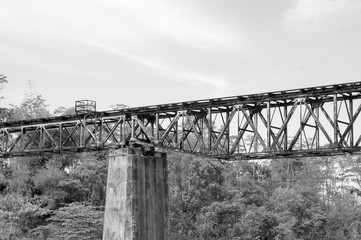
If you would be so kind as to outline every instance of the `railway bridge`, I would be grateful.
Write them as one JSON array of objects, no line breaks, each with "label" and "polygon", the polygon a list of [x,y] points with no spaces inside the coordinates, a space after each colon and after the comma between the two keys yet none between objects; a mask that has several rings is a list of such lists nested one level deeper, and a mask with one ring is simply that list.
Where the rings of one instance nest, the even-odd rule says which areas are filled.
[{"label": "railway bridge", "polygon": [[109,154],[109,165],[104,234],[103,239],[167,239],[168,217],[167,167],[165,150],[178,151],[226,160],[240,160],[357,154],[361,153],[361,82],[355,82],[296,89],[182,102],[97,112],[95,102],[88,100],[76,101],[76,114],[71,115],[0,123],[0,158],[9,158],[29,155],[58,154],[63,153],[112,149]]}]

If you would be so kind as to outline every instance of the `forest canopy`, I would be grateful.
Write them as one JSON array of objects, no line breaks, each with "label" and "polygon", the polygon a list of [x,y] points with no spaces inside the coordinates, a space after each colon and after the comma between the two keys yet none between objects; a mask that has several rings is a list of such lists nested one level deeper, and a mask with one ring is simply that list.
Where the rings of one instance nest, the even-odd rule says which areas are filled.
[{"label": "forest canopy", "polygon": [[[170,240],[189,239],[209,240],[214,239],[319,239],[332,240],[361,239],[361,211],[360,207],[361,185],[361,158],[357,156],[346,156],[291,159],[272,159],[260,161],[238,161],[230,162],[168,152],[168,167],[170,222]],[[102,152],[76,153],[37,157],[18,157],[0,160],[0,239],[102,239],[107,173],[107,151]],[[71,113],[74,109],[60,107],[52,114],[45,100],[41,95],[26,96],[21,104],[1,109],[1,121],[15,120]],[[8,80],[0,74],[0,85]]]}]

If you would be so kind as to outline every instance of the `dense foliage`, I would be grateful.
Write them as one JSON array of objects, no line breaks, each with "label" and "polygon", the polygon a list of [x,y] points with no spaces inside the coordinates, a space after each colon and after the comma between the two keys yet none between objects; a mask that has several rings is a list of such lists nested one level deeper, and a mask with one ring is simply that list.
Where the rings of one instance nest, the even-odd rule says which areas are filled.
[{"label": "dense foliage", "polygon": [[[186,156],[178,155],[171,157],[170,169],[171,217],[172,239],[361,239],[361,234],[359,197],[356,193],[359,188],[359,161],[358,157],[338,158],[321,158],[297,160],[272,160],[265,162],[243,162],[225,163],[208,159],[192,159]],[[356,168],[350,167],[357,164]]]},{"label": "dense foliage", "polygon": [[[226,162],[209,159],[204,159],[179,153],[168,153],[171,240],[188,239],[210,240],[215,239],[322,239],[328,240],[361,239],[361,210],[360,206],[361,170],[361,158],[351,156],[299,159],[270,160],[261,162]],[[94,153],[70,154],[37,157],[26,157],[0,160],[0,240],[18,239],[22,240],[31,239],[101,239],[105,199],[105,192],[107,171],[106,152]],[[14,120],[26,118],[49,116],[50,112],[41,95],[30,98],[26,97],[21,105],[1,110],[2,120]],[[74,110],[60,107],[54,113],[58,115],[70,113]]]}]

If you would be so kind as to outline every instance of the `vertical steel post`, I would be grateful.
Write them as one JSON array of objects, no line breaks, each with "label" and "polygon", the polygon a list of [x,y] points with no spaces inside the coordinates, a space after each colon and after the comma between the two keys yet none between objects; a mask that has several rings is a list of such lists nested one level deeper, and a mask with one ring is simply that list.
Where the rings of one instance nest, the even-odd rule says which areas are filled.
[{"label": "vertical steel post", "polygon": [[[254,152],[257,153],[258,151],[258,134],[257,136],[256,132],[254,132],[254,138],[255,142],[254,147]],[[258,133],[258,114],[260,113],[256,112],[253,117],[253,121],[254,121],[255,128],[257,131]]]},{"label": "vertical steel post", "polygon": [[82,120],[79,121],[80,125],[79,132],[80,130],[79,137],[80,135],[79,142],[79,146],[82,147],[84,146],[83,141],[84,143],[84,134],[85,134],[84,132],[85,126],[83,128],[83,123],[85,124],[85,116],[84,118],[84,122],[80,121]]},{"label": "vertical steel post", "polygon": [[271,116],[270,101],[268,101],[267,104],[267,151],[268,151],[272,150],[270,149],[271,145]]},{"label": "vertical steel post", "polygon": [[349,100],[349,111],[350,111],[349,115],[350,123],[351,125],[349,138],[350,138],[350,147],[354,147],[354,127],[353,123],[351,124],[351,123],[353,120],[353,100],[351,97]]},{"label": "vertical steel post", "polygon": [[8,131],[6,130],[3,132],[5,133],[3,139],[4,139],[3,144],[3,150],[5,153],[8,149],[9,135]]},{"label": "vertical steel post", "polygon": [[333,118],[334,122],[334,146],[335,148],[338,147],[339,143],[338,145],[338,113],[337,94],[334,94],[333,97],[333,110],[334,116],[333,114],[334,120]]},{"label": "vertical steel post", "polygon": [[[240,122],[240,110],[238,107],[237,112],[237,140],[240,135],[240,129],[241,131]],[[238,140],[237,147],[237,153],[240,153],[240,145]],[[232,148],[232,152],[234,152],[233,150]]]},{"label": "vertical steel post", "polygon": [[172,147],[177,148],[178,146],[178,130],[179,132],[178,123],[178,119],[174,126],[175,131],[174,138],[174,146]]},{"label": "vertical steel post", "polygon": [[23,151],[24,149],[25,132],[24,127],[21,127],[21,131],[20,135],[21,133],[20,146],[20,151]]},{"label": "vertical steel post", "polygon": [[155,124],[155,144],[158,144],[159,142],[159,114],[157,111],[156,115]]},{"label": "vertical steel post", "polygon": [[59,126],[59,150],[63,149],[62,148],[62,123],[60,123]]},{"label": "vertical steel post", "polygon": [[40,152],[43,148],[44,144],[44,137],[43,135],[44,133],[42,124],[40,127],[39,125],[39,144],[38,148],[39,146],[39,150]]},{"label": "vertical steel post", "polygon": [[[154,130],[155,130],[154,126],[155,122],[154,123],[154,118],[151,118],[150,126],[151,130],[151,137],[153,140],[154,142],[155,140],[155,134]],[[149,122],[149,119],[148,120]]]},{"label": "vertical steel post", "polygon": [[135,141],[136,140],[135,135],[135,117],[137,116],[132,116],[131,121],[131,136],[130,140],[133,141]]},{"label": "vertical steel post", "polygon": [[125,132],[124,126],[125,124],[125,117],[123,114],[121,117],[120,127],[119,131],[120,129],[120,139],[119,139],[121,144],[124,145],[125,145],[125,134],[124,136]]},{"label": "vertical steel post", "polygon": [[[316,131],[315,129],[316,133],[315,135],[316,141],[316,149],[319,149],[320,147],[320,137],[319,126],[317,121],[315,121],[315,127]],[[318,120],[319,118],[319,107],[320,107],[318,103],[314,109],[315,115],[317,118]]]},{"label": "vertical steel post", "polygon": [[[288,126],[286,126],[284,130],[284,150],[287,150],[288,146]],[[283,113],[284,117],[283,121],[286,121],[288,113],[288,109],[286,103],[285,104],[284,108],[283,111],[284,109]]]},{"label": "vertical steel post", "polygon": [[[100,119],[99,128],[99,133],[98,140],[96,144],[98,146],[102,146],[104,145],[103,140],[103,118]],[[95,123],[95,128],[96,126],[96,119],[94,119]]]},{"label": "vertical steel post", "polygon": [[[303,147],[303,137],[302,133],[304,130],[303,121],[303,117],[302,113],[303,113],[302,103],[306,103],[304,102],[299,101],[299,106],[300,112],[299,116],[300,126],[301,132],[299,136],[300,142],[300,148],[302,151]],[[306,140],[307,142],[307,139]]]},{"label": "vertical steel post", "polygon": [[212,130],[213,132],[212,127],[213,129],[212,124],[213,124],[212,121],[212,108],[211,105],[208,109],[209,124],[208,129],[208,151],[211,152],[212,148]]},{"label": "vertical steel post", "polygon": [[[226,131],[226,153],[229,154],[230,146],[230,136],[229,125],[231,124],[228,124]],[[229,114],[229,109],[231,109],[227,107],[226,118],[227,122],[229,118],[230,117]]]},{"label": "vertical steel post", "polygon": [[182,117],[181,124],[181,141],[179,147],[180,145],[180,149],[184,149],[184,142],[185,138],[184,140],[185,133],[184,118],[184,113],[182,113],[181,116]]}]

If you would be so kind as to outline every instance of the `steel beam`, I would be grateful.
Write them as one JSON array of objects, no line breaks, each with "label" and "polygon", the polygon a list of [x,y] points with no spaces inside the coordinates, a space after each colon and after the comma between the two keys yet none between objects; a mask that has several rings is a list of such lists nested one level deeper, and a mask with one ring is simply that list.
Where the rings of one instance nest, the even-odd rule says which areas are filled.
[{"label": "steel beam", "polygon": [[332,155],[347,153],[357,153],[361,151],[361,120],[359,116],[361,111],[361,82],[355,82],[264,93],[164,104],[99,112],[95,111],[65,116],[7,122],[0,123],[0,157],[22,156],[32,154],[55,153],[73,151],[99,150],[109,148],[117,148],[129,145],[134,142],[140,144],[153,146],[162,149],[170,149],[225,159],[253,159],[277,157]]}]

